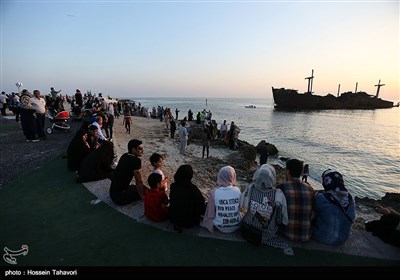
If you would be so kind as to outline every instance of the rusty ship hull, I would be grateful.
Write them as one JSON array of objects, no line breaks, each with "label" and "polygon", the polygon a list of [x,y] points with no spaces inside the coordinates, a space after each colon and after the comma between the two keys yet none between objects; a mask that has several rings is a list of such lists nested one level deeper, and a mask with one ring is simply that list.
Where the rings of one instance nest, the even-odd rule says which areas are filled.
[{"label": "rusty ship hull", "polygon": [[393,102],[384,100],[368,94],[364,92],[359,92],[355,93],[349,92],[343,93],[338,97],[331,94],[324,96],[315,95],[308,92],[299,94],[297,90],[281,88],[277,89],[272,87],[274,102],[274,107],[278,109],[299,110],[313,110],[336,109],[373,109],[392,108],[394,104]]}]

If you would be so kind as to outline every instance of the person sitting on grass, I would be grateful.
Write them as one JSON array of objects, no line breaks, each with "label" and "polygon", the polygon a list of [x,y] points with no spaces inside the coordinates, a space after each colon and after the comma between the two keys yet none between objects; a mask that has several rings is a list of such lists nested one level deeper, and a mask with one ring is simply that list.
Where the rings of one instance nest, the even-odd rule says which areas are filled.
[{"label": "person sitting on grass", "polygon": [[162,186],[162,176],[157,173],[151,173],[148,178],[148,182],[150,189],[147,189],[144,193],[144,213],[146,217],[150,220],[154,222],[160,222],[168,218],[168,208],[169,200],[164,188]]}]

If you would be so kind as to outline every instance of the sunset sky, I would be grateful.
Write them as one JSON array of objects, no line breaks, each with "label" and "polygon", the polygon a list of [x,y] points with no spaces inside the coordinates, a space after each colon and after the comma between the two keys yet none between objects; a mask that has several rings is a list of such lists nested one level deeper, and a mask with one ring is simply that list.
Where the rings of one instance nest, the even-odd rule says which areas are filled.
[{"label": "sunset sky", "polygon": [[307,91],[307,78],[314,71],[313,91],[321,96],[327,93],[336,94],[340,83],[342,91],[354,91],[358,81],[358,90],[374,94],[379,80],[385,85],[380,92],[380,98],[400,102],[399,87],[399,1],[364,2],[306,1],[251,1],[33,1],[1,0],[1,90],[8,92],[18,91],[15,82],[20,82],[31,91],[38,89],[47,94],[52,86],[66,94],[73,94],[77,88],[84,92],[89,90],[117,97],[241,97],[272,98],[271,87],[283,87],[297,89],[301,92]]}]

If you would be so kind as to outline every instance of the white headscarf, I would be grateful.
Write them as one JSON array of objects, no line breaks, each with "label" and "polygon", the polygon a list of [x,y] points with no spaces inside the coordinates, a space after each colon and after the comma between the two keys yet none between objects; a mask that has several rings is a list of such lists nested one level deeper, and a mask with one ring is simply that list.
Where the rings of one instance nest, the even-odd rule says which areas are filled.
[{"label": "white headscarf", "polygon": [[240,202],[240,208],[248,208],[250,200],[251,190],[253,187],[260,191],[264,193],[275,187],[276,181],[276,173],[275,169],[272,165],[268,164],[264,164],[253,174],[253,181],[246,189],[241,195]]},{"label": "white headscarf", "polygon": [[225,166],[220,169],[218,173],[217,180],[217,188],[214,188],[211,192],[208,201],[204,216],[203,221],[201,225],[207,228],[210,232],[214,232],[213,220],[214,220],[216,212],[215,208],[215,204],[214,200],[215,192],[219,187],[227,187],[232,185],[232,186],[236,185],[236,173],[234,168],[230,166]]},{"label": "white headscarf", "polygon": [[275,169],[272,165],[268,164],[264,164],[254,173],[253,178],[254,184],[257,189],[262,192],[265,192],[270,189],[274,187],[275,187],[276,181],[276,173]]},{"label": "white headscarf", "polygon": [[232,185],[232,186],[236,185],[236,173],[234,168],[230,166],[226,166],[224,167],[223,167],[219,170],[217,178],[217,185],[220,186],[226,187]]}]

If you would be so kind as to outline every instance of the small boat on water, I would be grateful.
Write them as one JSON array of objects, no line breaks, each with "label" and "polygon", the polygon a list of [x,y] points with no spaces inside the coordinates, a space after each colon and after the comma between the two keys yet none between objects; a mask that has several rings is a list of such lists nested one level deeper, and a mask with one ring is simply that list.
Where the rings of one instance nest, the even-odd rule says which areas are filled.
[{"label": "small boat on water", "polygon": [[256,106],[254,105],[249,105],[245,106],[245,108],[256,108]]},{"label": "small boat on water", "polygon": [[378,98],[380,87],[385,85],[379,83],[374,86],[378,86],[376,95],[370,95],[365,92],[357,92],[357,85],[355,92],[348,92],[342,93],[339,97],[340,84],[339,87],[337,96],[328,93],[326,96],[321,96],[312,94],[312,79],[314,78],[313,71],[311,77],[305,78],[309,80],[307,93],[298,93],[298,91],[293,89],[277,88],[272,87],[274,102],[274,107],[277,109],[313,110],[320,109],[371,109],[390,108],[394,107],[394,102],[384,100]]}]

